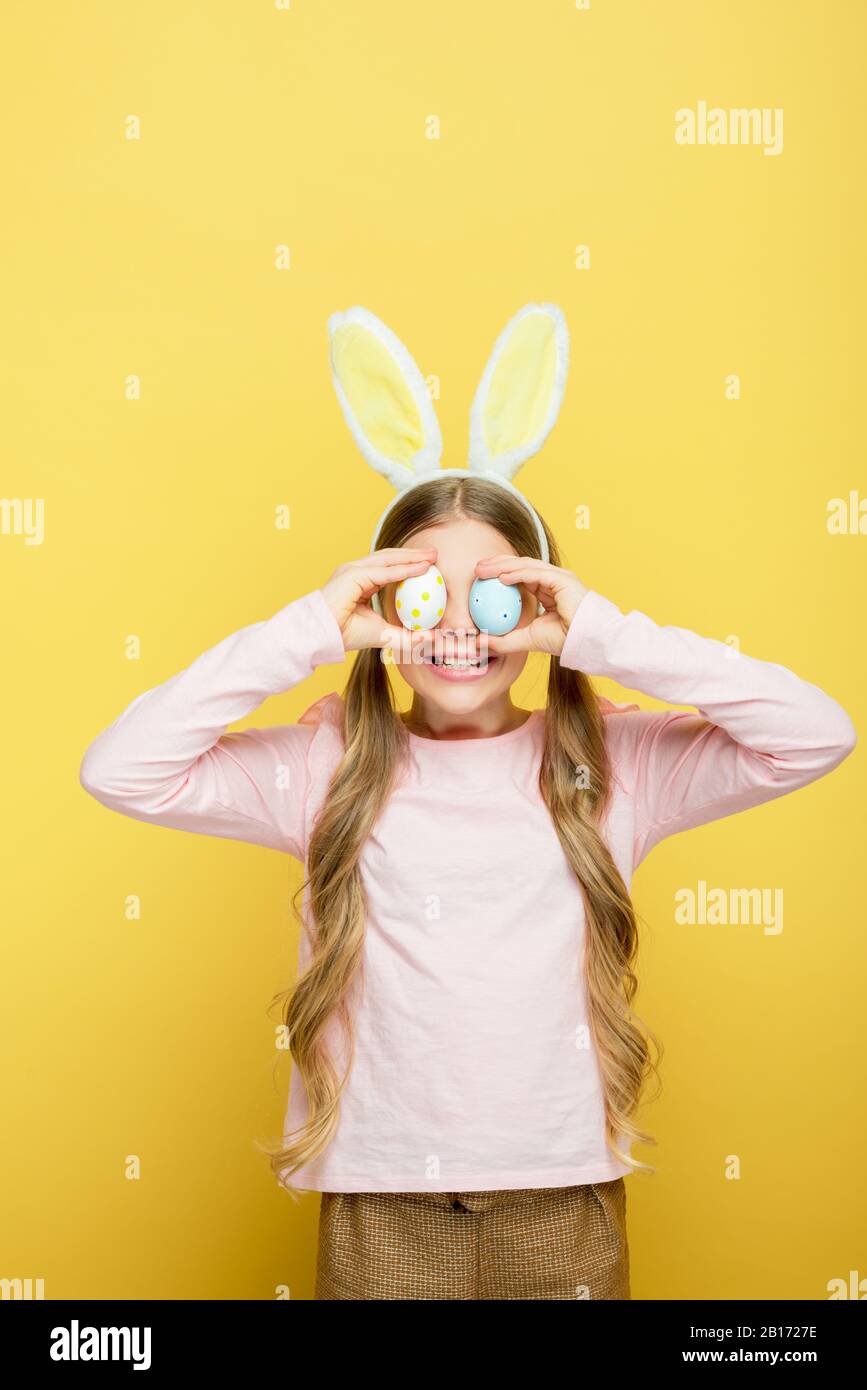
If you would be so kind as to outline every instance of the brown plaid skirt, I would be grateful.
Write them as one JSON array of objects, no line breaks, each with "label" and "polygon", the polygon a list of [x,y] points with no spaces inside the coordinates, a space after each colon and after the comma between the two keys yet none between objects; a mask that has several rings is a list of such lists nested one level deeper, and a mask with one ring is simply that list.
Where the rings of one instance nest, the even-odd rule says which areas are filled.
[{"label": "brown plaid skirt", "polygon": [[622,1177],[613,1181],[557,1188],[446,1193],[362,1193],[324,1192],[321,1199],[315,1300],[505,1300],[630,1299],[625,1183]]}]

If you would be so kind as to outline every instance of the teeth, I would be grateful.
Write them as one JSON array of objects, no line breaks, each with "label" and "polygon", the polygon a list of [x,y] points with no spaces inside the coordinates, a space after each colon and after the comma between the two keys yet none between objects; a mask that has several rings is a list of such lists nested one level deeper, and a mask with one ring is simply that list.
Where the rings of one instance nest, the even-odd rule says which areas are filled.
[{"label": "teeth", "polygon": [[475,662],[444,659],[434,659],[435,664],[458,670],[467,669],[476,669],[481,663],[477,661]]}]

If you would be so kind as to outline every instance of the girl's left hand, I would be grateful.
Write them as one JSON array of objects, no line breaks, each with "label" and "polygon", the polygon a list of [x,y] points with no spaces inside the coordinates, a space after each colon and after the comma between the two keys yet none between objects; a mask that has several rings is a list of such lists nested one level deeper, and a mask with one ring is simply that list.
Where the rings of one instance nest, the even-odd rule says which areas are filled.
[{"label": "girl's left hand", "polygon": [[490,652],[506,655],[513,652],[540,651],[557,657],[560,653],[567,633],[581,600],[589,590],[571,571],[548,564],[534,558],[511,555],[496,555],[476,563],[476,576],[483,579],[498,578],[503,584],[520,584],[540,602],[545,610],[543,614],[501,636],[487,634]]}]

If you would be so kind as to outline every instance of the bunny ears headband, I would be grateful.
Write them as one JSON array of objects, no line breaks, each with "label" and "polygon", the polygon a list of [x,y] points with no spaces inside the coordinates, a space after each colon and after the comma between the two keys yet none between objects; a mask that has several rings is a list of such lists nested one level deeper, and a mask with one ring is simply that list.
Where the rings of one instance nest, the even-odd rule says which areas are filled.
[{"label": "bunny ears headband", "polygon": [[[468,467],[441,469],[442,437],[430,395],[417,364],[397,336],[371,312],[358,305],[329,318],[332,374],[336,393],[351,432],[366,462],[392,484],[397,493],[379,519],[370,549],[374,551],[388,512],[408,490],[434,477],[475,476],[494,481],[509,490],[526,508],[536,527],[542,561],[548,562],[549,554],[544,528],[530,503],[511,481],[524,462],[538,451],[556,422],[562,401],[568,367],[569,339],[564,315],[557,305],[529,303],[519,310],[500,333],[481,378],[471,407]],[[378,594],[370,602],[381,613]]]}]

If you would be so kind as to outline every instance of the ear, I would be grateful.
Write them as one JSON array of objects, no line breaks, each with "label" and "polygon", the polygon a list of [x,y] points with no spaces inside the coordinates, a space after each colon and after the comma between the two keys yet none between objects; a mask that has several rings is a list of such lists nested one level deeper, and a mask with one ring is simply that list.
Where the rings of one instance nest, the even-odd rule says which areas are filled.
[{"label": "ear", "polygon": [[331,369],[336,393],[351,432],[367,462],[399,491],[421,474],[438,469],[442,451],[441,432],[430,396],[418,366],[396,335],[372,313],[359,305],[329,317]]},{"label": "ear", "polygon": [[569,337],[564,315],[557,305],[527,303],[501,331],[481,379],[471,408],[469,468],[475,471],[495,471],[510,480],[525,461],[539,450],[558,417],[565,387],[569,353]]}]

